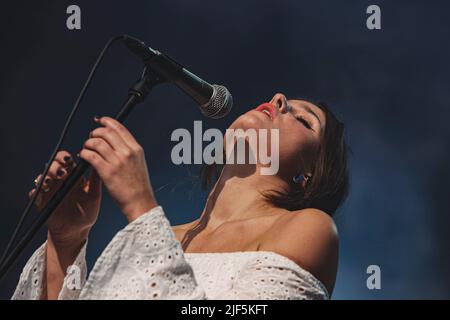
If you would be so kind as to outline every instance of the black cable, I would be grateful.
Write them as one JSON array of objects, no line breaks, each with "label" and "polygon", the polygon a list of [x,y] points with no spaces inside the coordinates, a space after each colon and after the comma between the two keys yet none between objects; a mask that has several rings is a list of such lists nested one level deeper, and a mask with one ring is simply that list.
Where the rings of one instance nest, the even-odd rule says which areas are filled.
[{"label": "black cable", "polygon": [[74,116],[77,111],[86,91],[89,86],[94,75],[98,67],[112,43],[123,38],[123,35],[110,38],[99,55],[89,74],[89,75],[71,111],[60,136],[56,146],[53,151],[48,162],[46,163],[44,171],[34,194],[28,203],[20,218],[18,223],[4,251],[0,260],[0,266],[3,267],[4,261],[10,252],[10,248],[16,239],[18,234],[23,226],[24,222],[36,200],[49,169],[65,138]]}]

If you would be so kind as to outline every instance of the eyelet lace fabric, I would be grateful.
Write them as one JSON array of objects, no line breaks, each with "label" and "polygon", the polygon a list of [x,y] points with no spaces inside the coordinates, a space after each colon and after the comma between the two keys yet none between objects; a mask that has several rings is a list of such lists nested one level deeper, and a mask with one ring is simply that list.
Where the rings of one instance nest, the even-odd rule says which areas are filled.
[{"label": "eyelet lace fabric", "polygon": [[[323,284],[311,274],[286,257],[273,252],[263,251],[215,253],[184,253],[164,213],[163,209],[159,206],[144,214],[117,233],[97,260],[87,279],[85,256],[86,244],[82,248],[74,263],[81,279],[74,282],[74,273],[68,272],[58,298],[62,300],[67,299],[174,299],[245,299],[329,299],[328,294]],[[24,267],[12,299],[41,299],[44,283],[46,244],[44,243],[32,256]]]}]

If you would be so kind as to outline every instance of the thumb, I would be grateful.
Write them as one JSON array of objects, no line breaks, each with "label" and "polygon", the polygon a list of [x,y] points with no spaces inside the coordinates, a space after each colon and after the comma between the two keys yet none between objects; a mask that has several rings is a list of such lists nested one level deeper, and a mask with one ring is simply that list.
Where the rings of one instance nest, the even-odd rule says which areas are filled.
[{"label": "thumb", "polygon": [[96,170],[93,168],[91,168],[91,172],[87,182],[87,189],[86,191],[88,195],[93,196],[97,196],[101,194],[102,182],[102,181]]}]

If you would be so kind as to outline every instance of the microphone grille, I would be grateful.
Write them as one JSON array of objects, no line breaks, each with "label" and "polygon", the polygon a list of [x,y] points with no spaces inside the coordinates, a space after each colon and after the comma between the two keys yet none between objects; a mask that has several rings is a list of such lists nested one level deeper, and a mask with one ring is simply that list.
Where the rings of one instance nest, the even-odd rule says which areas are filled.
[{"label": "microphone grille", "polygon": [[205,104],[200,107],[201,112],[207,117],[215,119],[221,118],[227,115],[230,111],[232,107],[233,103],[232,96],[226,87],[219,85],[212,85],[214,89],[213,93],[209,102]]}]

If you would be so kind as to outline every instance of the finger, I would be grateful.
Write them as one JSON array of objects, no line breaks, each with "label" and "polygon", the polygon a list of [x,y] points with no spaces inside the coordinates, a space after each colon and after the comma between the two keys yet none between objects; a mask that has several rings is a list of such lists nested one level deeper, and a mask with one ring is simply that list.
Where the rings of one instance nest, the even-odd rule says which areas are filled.
[{"label": "finger", "polygon": [[85,143],[83,148],[88,149],[94,151],[102,157],[104,161],[113,164],[117,163],[118,161],[115,151],[111,146],[111,145],[101,138],[89,138]]},{"label": "finger", "polygon": [[48,171],[47,177],[51,178],[53,180],[59,180],[66,176],[67,174],[67,169],[62,166],[58,161],[53,161]]},{"label": "finger", "polygon": [[[34,203],[36,207],[41,208],[43,201],[44,196],[41,191],[37,196]],[[35,188],[31,190],[28,195],[30,199],[33,197],[36,191],[36,188]]]},{"label": "finger", "polygon": [[96,152],[95,151],[83,148],[79,153],[80,157],[81,158],[90,164],[98,173],[102,179],[107,176],[108,170],[110,170],[110,166],[108,162],[107,162]]},{"label": "finger", "polygon": [[72,155],[68,152],[64,150],[60,151],[59,151],[55,157],[55,161],[59,162],[62,166],[63,166],[70,172],[76,165],[75,161],[73,159]]},{"label": "finger", "polygon": [[110,117],[104,116],[106,117],[100,117],[97,122],[104,126],[112,129],[116,131],[122,138],[131,148],[135,148],[138,144],[134,137],[133,136],[126,127],[116,120]]},{"label": "finger", "polygon": [[40,174],[35,178],[34,183],[36,187],[39,183],[42,177],[42,174]]},{"label": "finger", "polygon": [[[58,152],[55,158],[55,162],[56,160],[62,167],[66,169],[67,174],[63,175],[60,180],[62,181],[66,179],[71,172],[77,167],[77,164],[74,159],[72,155],[68,152],[63,150]],[[84,185],[85,181],[85,179],[83,175],[78,179],[78,180],[75,185],[75,186]]]},{"label": "finger", "polygon": [[100,193],[101,195],[101,189],[102,181],[99,175],[95,169],[92,169],[88,180],[87,186],[87,190],[85,190],[90,196],[97,197]]},{"label": "finger", "polygon": [[53,195],[58,188],[62,183],[68,176],[69,168],[65,167],[58,161],[53,161],[49,168],[48,173],[44,182],[42,189],[43,192],[46,193],[46,197],[50,195]]},{"label": "finger", "polygon": [[95,138],[101,138],[107,142],[111,147],[113,149],[119,153],[124,155],[128,155],[130,151],[130,147],[123,139],[114,129],[105,127],[99,127],[94,130],[90,133],[90,137]]},{"label": "finger", "polygon": [[[35,188],[34,188],[28,193],[28,197],[31,199],[34,195],[35,194],[37,189]],[[41,191],[38,196],[39,197],[45,196],[43,195],[46,194]]]},{"label": "finger", "polygon": [[[44,181],[42,185],[42,188],[44,191],[48,191],[49,187],[51,187],[52,183],[52,181],[48,176]],[[35,186],[37,187],[40,182],[40,181],[42,178],[42,174],[39,174],[37,178],[34,181]]]},{"label": "finger", "polygon": [[[41,187],[41,189],[35,201],[46,202],[55,192],[60,184],[68,177],[68,172],[72,171],[76,165],[73,161],[71,155],[66,151],[59,151],[56,156],[50,167],[47,175]],[[35,180],[35,186],[38,186],[43,176],[41,173]],[[81,176],[77,184],[81,183],[85,180]],[[32,190],[29,195],[36,192]]]}]

